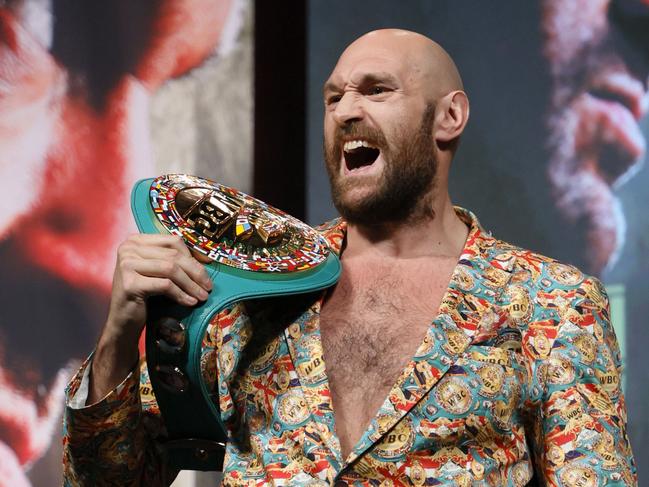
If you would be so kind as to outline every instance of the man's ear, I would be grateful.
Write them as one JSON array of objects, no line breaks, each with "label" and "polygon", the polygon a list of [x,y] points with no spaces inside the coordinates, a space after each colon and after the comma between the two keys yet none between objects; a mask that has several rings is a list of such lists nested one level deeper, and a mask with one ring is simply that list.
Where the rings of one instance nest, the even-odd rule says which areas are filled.
[{"label": "man's ear", "polygon": [[449,93],[437,101],[436,108],[434,136],[435,140],[442,144],[451,142],[459,137],[463,131],[469,118],[469,102],[465,92],[457,90]]}]

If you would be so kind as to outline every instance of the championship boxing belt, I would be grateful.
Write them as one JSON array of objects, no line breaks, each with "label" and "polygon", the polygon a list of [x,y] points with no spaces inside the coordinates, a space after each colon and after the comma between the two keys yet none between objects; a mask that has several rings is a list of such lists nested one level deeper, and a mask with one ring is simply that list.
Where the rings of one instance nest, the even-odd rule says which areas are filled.
[{"label": "championship boxing belt", "polygon": [[[319,233],[299,220],[248,195],[206,179],[180,174],[172,174],[137,182],[132,190],[131,206],[140,233],[179,235],[189,248],[207,257],[211,261],[204,265],[213,283],[213,288],[206,302],[193,307],[180,306],[165,298],[157,297],[149,300],[146,330],[146,352],[147,366],[156,400],[168,432],[168,440],[164,445],[167,464],[173,468],[197,470],[221,470],[227,436],[220,415],[218,386],[208,386],[201,373],[204,342],[211,319],[228,305],[244,300],[311,292],[327,288],[337,281],[341,268],[339,260]],[[211,373],[216,374],[216,363],[211,366]],[[215,361],[214,353],[204,357]]]}]

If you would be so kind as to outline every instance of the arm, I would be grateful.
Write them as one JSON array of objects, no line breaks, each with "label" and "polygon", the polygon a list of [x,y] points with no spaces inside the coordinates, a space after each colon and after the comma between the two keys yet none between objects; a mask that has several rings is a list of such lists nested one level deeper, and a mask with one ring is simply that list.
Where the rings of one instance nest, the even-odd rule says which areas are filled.
[{"label": "arm", "polygon": [[65,427],[64,446],[65,485],[168,485],[175,476],[175,472],[166,472],[155,442],[156,437],[164,433],[154,400],[144,393],[150,386],[143,361],[138,368],[138,340],[146,319],[146,298],[155,295],[164,295],[183,305],[193,305],[206,297],[211,284],[203,267],[192,257],[187,248],[177,237],[154,235],[136,235],[120,246],[114,278],[109,315],[92,360],[87,361],[72,381],[67,392],[68,401],[65,413]]},{"label": "arm", "polygon": [[636,470],[626,430],[626,410],[621,387],[621,360],[616,338],[610,322],[608,299],[602,286],[596,279],[588,278],[581,283],[570,304],[559,311],[556,336],[549,356],[535,363],[535,378],[542,391],[534,425],[537,472],[549,485],[603,485],[630,486],[637,485]]}]

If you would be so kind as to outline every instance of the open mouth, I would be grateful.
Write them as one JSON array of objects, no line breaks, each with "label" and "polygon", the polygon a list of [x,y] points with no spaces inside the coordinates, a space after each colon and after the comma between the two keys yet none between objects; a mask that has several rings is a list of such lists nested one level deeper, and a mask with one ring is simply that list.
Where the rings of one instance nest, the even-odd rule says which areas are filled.
[{"label": "open mouth", "polygon": [[380,154],[380,150],[364,140],[352,140],[344,143],[343,152],[346,166],[349,171],[353,171],[364,167],[371,166],[376,160]]}]

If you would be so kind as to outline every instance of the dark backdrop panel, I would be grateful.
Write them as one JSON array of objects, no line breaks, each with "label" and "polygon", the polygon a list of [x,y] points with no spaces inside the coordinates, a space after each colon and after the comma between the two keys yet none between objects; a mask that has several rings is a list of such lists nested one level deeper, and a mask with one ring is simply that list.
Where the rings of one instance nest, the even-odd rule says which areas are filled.
[{"label": "dark backdrop panel", "polygon": [[277,2],[257,1],[255,5],[255,66],[254,195],[259,198],[301,219],[305,219],[305,188],[302,183],[305,177],[304,156],[305,152],[306,96],[305,66],[306,60],[306,2]]}]

